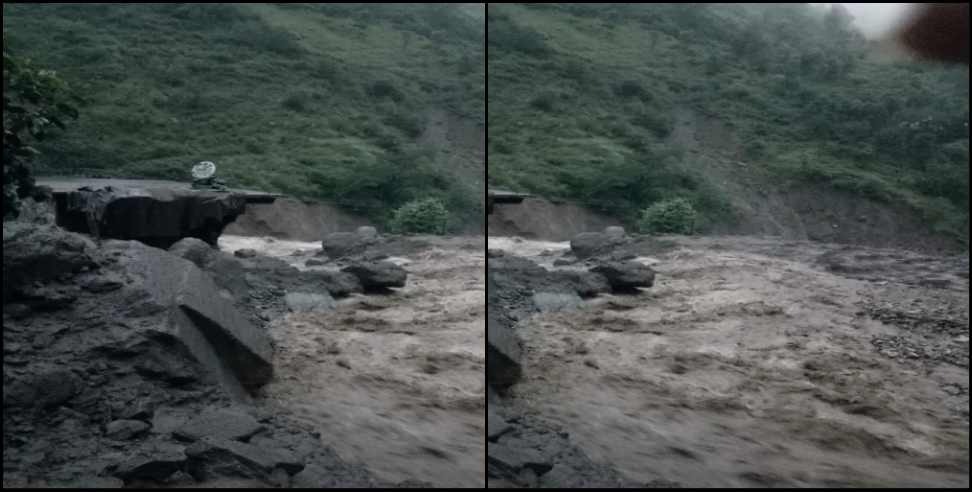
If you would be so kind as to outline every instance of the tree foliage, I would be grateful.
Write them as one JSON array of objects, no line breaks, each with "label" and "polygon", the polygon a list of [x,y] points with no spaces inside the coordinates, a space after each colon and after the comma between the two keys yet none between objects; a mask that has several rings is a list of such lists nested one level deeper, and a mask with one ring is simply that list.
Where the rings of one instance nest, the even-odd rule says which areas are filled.
[{"label": "tree foliage", "polygon": [[32,192],[33,180],[30,165],[32,158],[39,153],[32,145],[50,135],[56,129],[66,129],[65,120],[79,117],[76,106],[81,100],[54,71],[37,68],[27,59],[18,57],[8,51],[7,39],[4,35],[3,42],[3,175],[4,193],[3,210],[4,218],[18,215],[18,201]]},{"label": "tree foliage", "polygon": [[406,203],[395,211],[390,222],[391,230],[398,233],[407,234],[444,234],[449,220],[449,213],[442,201],[435,198],[426,198]]}]

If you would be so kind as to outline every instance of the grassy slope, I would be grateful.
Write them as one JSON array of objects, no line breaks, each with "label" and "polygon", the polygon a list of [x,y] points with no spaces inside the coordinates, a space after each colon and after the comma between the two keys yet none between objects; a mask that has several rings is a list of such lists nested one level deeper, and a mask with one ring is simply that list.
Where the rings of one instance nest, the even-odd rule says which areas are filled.
[{"label": "grassy slope", "polygon": [[302,197],[328,199],[374,218],[387,218],[388,209],[414,197],[437,195],[449,200],[458,222],[481,221],[478,199],[468,191],[482,189],[482,163],[460,162],[480,172],[458,174],[444,167],[457,165],[451,155],[471,152],[419,144],[429,113],[446,110],[473,127],[484,124],[484,81],[482,7],[472,4],[449,10],[426,6],[405,9],[394,5],[238,4],[4,5],[4,29],[15,52],[32,57],[39,65],[54,68],[89,100],[79,121],[57,139],[42,147],[41,172],[186,179],[187,167],[200,160],[215,160],[221,176],[234,185],[281,191]]},{"label": "grassy slope", "polygon": [[[489,183],[574,199],[629,220],[648,203],[671,196],[687,196],[701,208],[709,225],[734,220],[731,191],[739,187],[719,185],[723,177],[743,186],[811,183],[889,202],[904,203],[924,214],[942,233],[968,238],[968,175],[968,71],[878,60],[859,45],[845,50],[856,62],[850,72],[831,80],[804,75],[794,68],[798,63],[777,58],[807,54],[828,42],[818,23],[805,22],[806,11],[794,9],[793,23],[785,24],[778,9],[769,19],[758,6],[711,8],[701,21],[672,6],[621,6],[617,15],[604,5],[583,11],[581,7],[491,5],[489,32]],[[951,143],[952,160],[937,154],[918,163],[898,160],[870,137],[899,122],[927,117],[965,118],[964,138],[954,133],[935,142],[942,149]],[[701,147],[676,139],[679,115],[687,113],[718,124],[728,138],[715,138]],[[735,52],[730,41],[745,26],[757,26],[762,37],[753,49]],[[765,69],[756,68],[748,57],[761,49],[770,61]],[[876,117],[887,101],[893,101],[900,108]],[[935,186],[936,175],[947,174],[952,185]],[[832,119],[815,121],[819,114]]]}]

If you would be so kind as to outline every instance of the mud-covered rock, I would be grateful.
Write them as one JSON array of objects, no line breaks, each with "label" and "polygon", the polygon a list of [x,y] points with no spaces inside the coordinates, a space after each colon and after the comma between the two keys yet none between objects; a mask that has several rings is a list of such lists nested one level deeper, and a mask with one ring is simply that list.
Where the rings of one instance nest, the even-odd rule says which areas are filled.
[{"label": "mud-covered rock", "polygon": [[570,270],[552,272],[552,275],[563,284],[568,286],[582,298],[594,297],[599,294],[607,293],[611,291],[611,285],[606,277],[596,272]]},{"label": "mud-covered rock", "polygon": [[540,312],[553,312],[564,311],[578,308],[581,304],[582,300],[578,294],[572,292],[566,293],[536,292],[533,296],[533,301]]},{"label": "mud-covered rock", "polygon": [[189,471],[196,479],[204,479],[210,476],[230,476],[267,479],[271,477],[276,468],[282,469],[289,475],[294,475],[303,470],[304,466],[293,454],[286,450],[253,446],[242,442],[213,437],[204,437],[185,450],[190,462]]},{"label": "mud-covered rock", "polygon": [[333,298],[329,293],[314,293],[292,292],[286,294],[285,299],[290,310],[294,312],[321,312],[333,310],[336,304]]},{"label": "mud-covered rock", "polygon": [[234,252],[234,256],[241,258],[252,258],[261,254],[257,250],[248,248],[243,248],[245,249],[240,249]]},{"label": "mud-covered rock", "polygon": [[148,423],[138,420],[116,420],[107,424],[105,434],[108,438],[119,440],[127,440],[144,433],[151,427]]},{"label": "mud-covered rock", "polygon": [[71,277],[85,270],[97,268],[100,257],[93,242],[84,236],[68,232],[58,227],[20,222],[3,222],[3,263],[4,303],[8,300],[13,291],[35,282],[45,282],[61,278]]},{"label": "mud-covered rock", "polygon": [[188,260],[195,264],[201,268],[205,268],[213,259],[217,252],[215,248],[209,244],[197,238],[188,237],[180,240],[173,244],[168,250],[170,253]]},{"label": "mud-covered rock", "polygon": [[244,299],[248,291],[248,286],[245,279],[245,270],[241,261],[224,252],[219,251],[207,243],[199,239],[190,237],[182,239],[171,246],[168,251],[173,254],[190,261],[201,269],[209,273],[218,286],[226,290],[236,299]]},{"label": "mud-covered rock", "polygon": [[165,322],[155,327],[159,334],[177,339],[214,376],[221,380],[228,391],[240,395],[239,386],[253,387],[265,384],[272,375],[272,349],[267,334],[253,326],[230,302],[219,295],[219,289],[210,276],[205,274],[192,263],[163,251],[132,241],[107,241],[104,250],[116,258],[118,267],[137,280],[137,289],[144,294],[143,310],[156,306],[169,314]]},{"label": "mud-covered rock", "polygon": [[48,409],[56,407],[72,399],[80,390],[84,383],[72,371],[51,367],[30,367],[31,372],[24,376],[15,379],[8,385],[5,380],[3,395],[4,406]]},{"label": "mud-covered rock", "polygon": [[373,261],[356,263],[341,270],[341,271],[355,275],[358,279],[365,290],[379,290],[394,287],[404,287],[406,282],[407,274],[404,268],[394,263],[386,261]]},{"label": "mud-covered rock", "polygon": [[352,256],[363,254],[369,247],[381,241],[376,232],[373,228],[363,227],[355,232],[337,232],[329,234],[322,239],[322,249],[327,256],[333,259],[337,259]]},{"label": "mud-covered rock", "polygon": [[641,287],[652,287],[654,282],[655,273],[649,266],[633,261],[607,261],[599,264],[591,269],[590,271],[604,276],[614,291],[625,291]]},{"label": "mud-covered rock", "polygon": [[144,444],[136,450],[134,456],[120,463],[114,468],[113,475],[128,482],[137,479],[160,481],[165,479],[174,473],[185,468],[187,464],[187,458],[184,447],[166,442],[153,441]]},{"label": "mud-covered rock", "polygon": [[255,418],[238,408],[221,408],[208,410],[173,431],[173,435],[179,439],[187,441],[196,441],[205,437],[212,437],[231,440],[245,441],[265,428]]},{"label": "mud-covered rock", "polygon": [[571,250],[576,257],[582,259],[588,258],[609,253],[619,246],[626,244],[629,241],[622,231],[619,235],[614,229],[611,233],[593,232],[587,232],[579,234],[570,241],[570,246]]}]

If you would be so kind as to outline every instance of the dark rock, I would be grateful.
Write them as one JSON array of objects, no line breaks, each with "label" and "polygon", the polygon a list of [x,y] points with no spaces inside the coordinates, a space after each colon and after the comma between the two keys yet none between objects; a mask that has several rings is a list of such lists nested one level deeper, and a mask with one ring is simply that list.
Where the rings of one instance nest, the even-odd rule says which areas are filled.
[{"label": "dark rock", "polygon": [[369,226],[361,226],[356,229],[355,233],[361,240],[374,242],[378,240],[378,233],[375,227]]},{"label": "dark rock", "polygon": [[110,292],[121,288],[124,284],[124,278],[117,274],[113,273],[105,273],[101,274],[90,274],[85,276],[85,278],[79,281],[79,286],[84,290],[95,294]]},{"label": "dark rock", "polygon": [[501,478],[511,476],[517,476],[525,469],[531,469],[537,476],[541,476],[552,469],[553,465],[536,452],[528,449],[516,448],[500,443],[492,443],[487,448],[487,466],[488,474],[496,478]]},{"label": "dark rock", "polygon": [[17,222],[3,222],[3,265],[4,301],[6,302],[13,291],[37,281],[44,282],[76,274],[87,268],[97,268],[98,255],[93,242],[81,235],[71,233],[57,227]]},{"label": "dark rock", "polygon": [[286,294],[285,299],[287,304],[291,311],[296,312],[320,312],[333,310],[335,306],[335,301],[328,293],[320,294],[316,294],[295,292]]},{"label": "dark rock", "polygon": [[174,432],[189,422],[192,416],[189,414],[188,410],[169,407],[160,407],[155,409],[152,421],[152,432],[157,434],[168,435]]},{"label": "dark rock", "polygon": [[604,229],[604,235],[610,238],[615,239],[624,239],[627,237],[626,232],[624,228],[620,226],[609,226]]},{"label": "dark rock", "polygon": [[21,303],[12,303],[3,305],[3,310],[4,314],[9,316],[13,319],[17,320],[22,319],[30,315],[31,311],[30,307],[25,304]]},{"label": "dark rock", "polygon": [[328,292],[335,297],[343,297],[353,293],[358,293],[363,291],[363,287],[357,276],[348,272],[332,271],[307,271],[299,273],[299,279],[308,285],[317,285]]},{"label": "dark rock", "polygon": [[490,443],[495,442],[505,434],[513,430],[513,427],[507,423],[503,418],[490,409],[487,409],[487,438]]},{"label": "dark rock", "polygon": [[137,436],[143,433],[149,429],[151,425],[139,420],[116,420],[107,424],[105,433],[107,437],[118,440],[127,440]]},{"label": "dark rock", "polygon": [[210,437],[204,437],[185,450],[190,460],[190,473],[198,479],[214,476],[230,476],[265,479],[270,476],[275,468],[280,467],[290,475],[298,474],[305,467],[290,452],[282,449],[263,448],[232,440]]},{"label": "dark rock", "polygon": [[282,468],[278,467],[273,470],[268,478],[268,482],[269,482],[274,486],[280,488],[289,488],[291,480],[290,475]]},{"label": "dark rock", "polygon": [[487,380],[489,384],[500,388],[512,385],[520,378],[522,371],[520,363],[521,353],[520,345],[512,328],[495,320],[492,313],[488,313],[487,326]]},{"label": "dark rock", "polygon": [[350,273],[356,276],[365,290],[378,290],[391,287],[404,287],[407,276],[407,272],[401,267],[393,263],[386,261],[380,261],[376,262],[367,262],[357,263],[343,269],[342,272]]},{"label": "dark rock", "polygon": [[34,310],[39,311],[51,311],[65,309],[71,306],[77,299],[77,295],[75,289],[68,287],[40,286],[30,286],[22,288],[19,292],[17,297]]},{"label": "dark rock", "polygon": [[649,267],[640,263],[629,261],[622,262],[616,261],[604,262],[591,269],[591,272],[597,273],[604,276],[614,290],[628,290],[640,287],[650,287],[653,285],[655,274],[653,270]]},{"label": "dark rock", "polygon": [[611,235],[605,233],[589,232],[579,234],[572,239],[570,243],[571,250],[577,258],[583,259],[611,252],[614,249],[628,242],[627,238],[623,236]]},{"label": "dark rock", "polygon": [[70,400],[79,392],[83,385],[80,379],[71,371],[53,368],[48,370],[40,370],[24,377],[13,381],[9,386],[5,385],[3,393],[4,401],[4,406],[23,407],[54,408]]},{"label": "dark rock", "polygon": [[159,442],[153,442],[142,446],[137,452],[136,456],[125,461],[115,468],[113,475],[127,482],[136,479],[143,479],[160,481],[165,479],[177,471],[184,469],[187,464],[187,457],[182,446]]},{"label": "dark rock", "polygon": [[541,312],[555,312],[576,309],[582,304],[581,298],[575,293],[562,293],[538,292],[533,295],[533,302]]},{"label": "dark rock", "polygon": [[397,483],[392,486],[395,488],[435,488],[435,485],[429,482],[421,481],[412,479],[408,479]]},{"label": "dark rock", "polygon": [[241,258],[251,258],[255,257],[259,255],[258,251],[254,249],[244,248],[246,249],[241,249],[234,252],[234,256]]},{"label": "dark rock", "polygon": [[224,227],[235,220],[245,209],[247,196],[237,193],[226,193],[166,188],[129,187],[123,188],[92,190],[78,189],[74,191],[55,193],[57,224],[67,230],[108,238],[139,241],[149,245],[166,249],[184,237],[195,237],[215,246]]},{"label": "dark rock", "polygon": [[320,266],[326,264],[327,262],[323,260],[315,258],[310,258],[305,261],[305,265],[308,266]]},{"label": "dark rock", "polygon": [[245,278],[245,270],[243,265],[239,260],[228,254],[218,250],[198,238],[184,238],[169,248],[169,252],[190,261],[203,270],[210,273],[218,286],[230,292],[235,299],[244,299],[248,291],[248,285]]},{"label": "dark rock", "polygon": [[199,267],[204,269],[212,262],[218,251],[211,245],[200,239],[193,237],[186,237],[173,244],[168,250],[172,254],[181,257],[190,261]]},{"label": "dark rock", "polygon": [[210,409],[177,429],[173,433],[175,437],[188,441],[196,441],[208,436],[231,440],[246,441],[264,428],[257,420],[238,408]]},{"label": "dark rock", "polygon": [[116,255],[117,263],[114,267],[122,270],[135,280],[135,285],[147,296],[143,303],[157,306],[168,314],[166,322],[151,326],[151,330],[158,335],[176,340],[236,397],[245,397],[241,387],[255,387],[266,383],[272,376],[272,349],[268,335],[254,326],[227,300],[218,294],[219,290],[213,279],[188,261],[165,252],[136,242],[105,241],[104,251]]},{"label": "dark rock", "polygon": [[381,241],[373,227],[360,227],[355,233],[347,232],[337,232],[329,234],[322,240],[322,248],[325,254],[330,258],[335,259],[362,254],[371,246]]},{"label": "dark rock", "polygon": [[580,296],[584,298],[592,297],[603,293],[607,293],[611,291],[611,285],[606,277],[597,273],[585,271],[560,271],[554,273],[554,277],[563,285],[569,286],[573,290]]},{"label": "dark rock", "polygon": [[191,361],[179,356],[180,354],[165,353],[157,349],[149,348],[134,365],[135,371],[146,377],[161,380],[176,386],[187,384],[200,379]]}]

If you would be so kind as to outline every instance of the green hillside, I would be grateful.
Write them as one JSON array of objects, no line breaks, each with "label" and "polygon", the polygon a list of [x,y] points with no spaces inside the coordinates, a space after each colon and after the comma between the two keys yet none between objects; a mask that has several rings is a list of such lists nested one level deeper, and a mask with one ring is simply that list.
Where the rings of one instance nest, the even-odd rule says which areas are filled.
[{"label": "green hillside", "polygon": [[967,243],[969,199],[968,106],[968,67],[946,67],[888,57],[857,33],[846,15],[803,4],[491,4],[488,9],[488,178],[490,185],[571,199],[632,223],[640,210],[663,199],[686,197],[699,211],[702,230],[724,228],[746,217],[738,196],[796,187],[843,192],[912,210],[933,231]]},{"label": "green hillside", "polygon": [[[412,199],[436,196],[444,199],[453,213],[454,228],[482,221],[483,155],[470,138],[436,138],[440,135],[483,135],[485,120],[484,8],[482,4],[3,4],[5,43],[16,55],[28,57],[38,66],[53,69],[86,99],[79,118],[63,134],[39,146],[38,173],[187,179],[188,166],[201,160],[213,160],[229,185],[279,191],[302,197],[330,200],[345,208],[381,220],[389,219],[392,208]],[[450,132],[435,130],[445,124]]]}]

